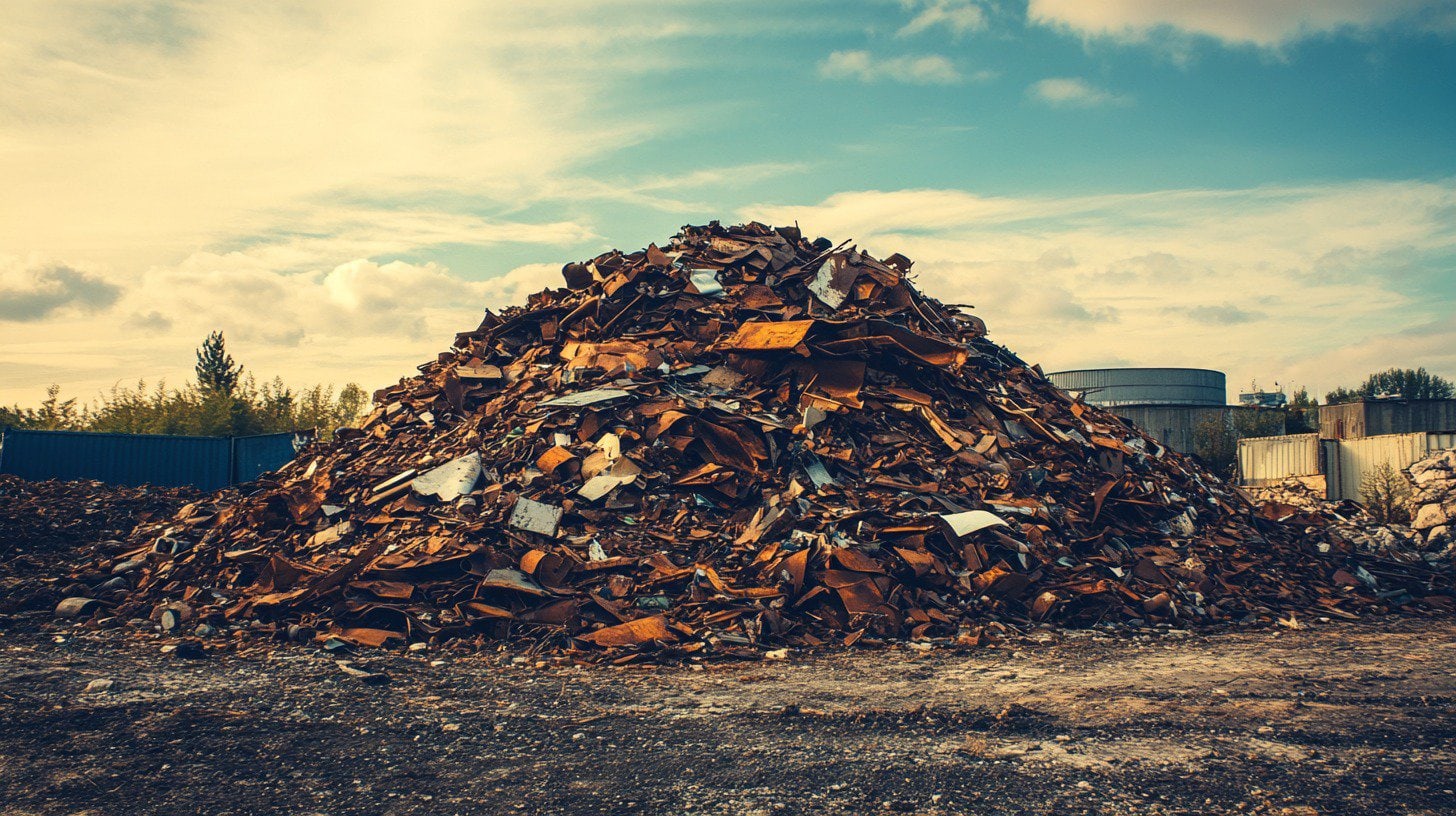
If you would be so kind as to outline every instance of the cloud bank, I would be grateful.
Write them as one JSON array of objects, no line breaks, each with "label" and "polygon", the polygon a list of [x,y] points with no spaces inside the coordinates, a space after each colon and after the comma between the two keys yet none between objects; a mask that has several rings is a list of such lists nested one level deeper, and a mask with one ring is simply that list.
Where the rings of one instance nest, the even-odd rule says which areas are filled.
[{"label": "cloud bank", "polygon": [[93,275],[58,263],[25,262],[16,258],[0,259],[0,321],[36,322],[66,311],[91,312],[112,305],[120,295],[120,288]]},{"label": "cloud bank", "polygon": [[1110,105],[1124,105],[1131,104],[1131,97],[1119,95],[1095,86],[1080,78],[1047,78],[1034,83],[1028,90],[1029,96],[1052,107],[1069,107],[1086,108]]},{"label": "cloud bank", "polygon": [[950,60],[940,55],[906,56],[885,58],[875,56],[864,50],[834,51],[819,64],[819,75],[827,79],[853,79],[868,83],[883,81],[926,85],[959,83],[962,79],[960,72]]},{"label": "cloud bank", "polygon": [[1161,34],[1198,35],[1228,44],[1272,48],[1301,39],[1338,33],[1360,34],[1398,23],[1450,31],[1456,23],[1456,15],[1445,0],[1178,0],[1172,3],[1165,0],[1030,0],[1026,14],[1030,22],[1054,27],[1086,37],[1137,41]]}]

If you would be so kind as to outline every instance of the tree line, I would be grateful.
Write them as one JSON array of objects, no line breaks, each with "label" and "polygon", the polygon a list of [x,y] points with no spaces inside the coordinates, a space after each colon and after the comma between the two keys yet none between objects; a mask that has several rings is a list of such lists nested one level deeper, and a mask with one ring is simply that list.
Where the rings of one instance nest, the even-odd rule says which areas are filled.
[{"label": "tree line", "polygon": [[1377,398],[1397,398],[1409,400],[1449,399],[1456,395],[1456,389],[1451,380],[1431,373],[1422,367],[1414,369],[1393,368],[1372,374],[1359,386],[1353,389],[1341,387],[1327,393],[1327,404],[1337,404]]},{"label": "tree line", "polygon": [[99,395],[94,403],[83,403],[75,398],[63,398],[59,385],[48,386],[45,398],[38,407],[0,406],[0,427],[166,435],[236,436],[315,429],[325,439],[338,428],[354,423],[370,405],[370,396],[356,383],[348,383],[336,392],[332,385],[316,385],[300,389],[289,388],[278,376],[261,383],[228,353],[223,332],[213,332],[196,351],[195,381],[174,388],[161,381],[151,384],[139,379],[134,386],[119,383]]}]

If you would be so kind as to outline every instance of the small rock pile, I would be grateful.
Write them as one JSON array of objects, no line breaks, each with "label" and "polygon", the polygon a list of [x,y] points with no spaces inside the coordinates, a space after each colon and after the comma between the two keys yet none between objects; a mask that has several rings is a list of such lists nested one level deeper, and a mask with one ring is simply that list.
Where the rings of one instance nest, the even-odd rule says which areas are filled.
[{"label": "small rock pile", "polygon": [[1439,554],[1430,553],[1409,527],[1403,525],[1379,523],[1361,503],[1350,500],[1328,500],[1317,490],[1298,478],[1291,478],[1273,485],[1243,489],[1259,502],[1261,515],[1284,522],[1305,520],[1307,536],[1335,538],[1360,552],[1373,554],[1402,563],[1439,560]]},{"label": "small rock pile", "polygon": [[1449,553],[1456,550],[1456,534],[1452,533],[1456,525],[1456,448],[1440,452],[1410,466],[1405,472],[1415,487],[1412,502],[1412,528],[1428,550],[1439,548]]},{"label": "small rock pile", "polygon": [[189,488],[115,486],[93,481],[28,481],[12,475],[0,474],[0,615],[52,607],[72,589],[93,592],[91,586],[110,579],[107,575],[83,573],[80,581],[67,577],[56,578],[58,570],[109,555],[117,555],[130,548],[124,541],[138,524],[169,517],[186,503],[204,497],[204,492]]}]

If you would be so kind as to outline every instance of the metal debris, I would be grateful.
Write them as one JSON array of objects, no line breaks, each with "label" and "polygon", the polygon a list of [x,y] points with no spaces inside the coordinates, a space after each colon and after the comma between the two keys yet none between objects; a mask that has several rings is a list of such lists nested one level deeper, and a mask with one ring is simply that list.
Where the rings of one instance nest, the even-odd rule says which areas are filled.
[{"label": "metal debris", "polygon": [[[317,445],[249,493],[203,502],[138,531],[123,551],[85,569],[104,578],[116,562],[144,558],[115,597],[124,618],[185,599],[202,619],[341,648],[453,639],[526,641],[534,647],[620,661],[695,656],[760,657],[790,649],[897,641],[977,644],[1024,626],[1265,624],[1283,619],[1450,606],[1450,569],[1373,557],[1332,538],[1316,548],[1306,520],[1262,517],[1241,493],[1115,416],[1061,392],[1036,369],[989,340],[980,318],[922,295],[908,281],[911,262],[899,254],[881,260],[787,227],[686,227],[667,247],[606,254],[562,270],[569,288],[532,294],[527,305],[491,314],[415,375],[375,394],[376,410],[332,445]],[[152,549],[163,535],[181,546]]]}]

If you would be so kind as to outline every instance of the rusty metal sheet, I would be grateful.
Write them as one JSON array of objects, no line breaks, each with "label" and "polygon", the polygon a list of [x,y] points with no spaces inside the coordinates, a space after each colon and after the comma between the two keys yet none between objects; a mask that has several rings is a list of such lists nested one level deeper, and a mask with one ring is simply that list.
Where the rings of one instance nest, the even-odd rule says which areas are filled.
[{"label": "rusty metal sheet", "polygon": [[793,349],[803,342],[809,330],[815,325],[816,321],[810,320],[797,321],[771,322],[752,322],[743,324],[727,342],[729,348],[746,351],[768,351]]},{"label": "rusty metal sheet", "polygon": [[582,635],[581,639],[599,646],[608,647],[636,646],[653,641],[669,642],[677,640],[677,634],[669,626],[665,617],[659,615],[638,619],[607,627]]}]

